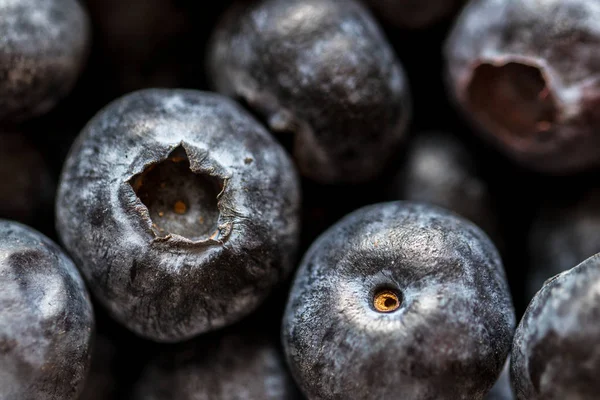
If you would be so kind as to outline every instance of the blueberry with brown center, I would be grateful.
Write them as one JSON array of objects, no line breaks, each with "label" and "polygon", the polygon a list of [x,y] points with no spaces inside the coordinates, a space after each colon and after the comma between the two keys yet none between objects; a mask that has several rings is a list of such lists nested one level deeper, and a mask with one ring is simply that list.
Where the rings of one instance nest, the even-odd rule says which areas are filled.
[{"label": "blueberry with brown center", "polygon": [[597,28],[600,12],[595,1],[581,0],[483,0],[470,2],[460,17],[447,43],[446,52],[449,86],[465,114],[475,122],[482,134],[506,153],[524,165],[543,172],[556,173],[569,173],[599,165],[598,150],[600,146],[600,115],[597,110],[600,100],[600,82],[597,78],[600,68],[600,34]]},{"label": "blueberry with brown center", "polygon": [[8,400],[75,400],[79,398],[89,368],[94,324],[92,306],[82,279],[73,263],[58,246],[37,231],[12,221],[0,219],[0,398]]},{"label": "blueberry with brown center", "polygon": [[233,323],[254,310],[277,283],[285,277],[293,266],[298,238],[299,187],[294,167],[285,152],[259,123],[232,101],[219,95],[187,90],[163,90],[155,89],[136,92],[115,101],[99,113],[85,128],[71,150],[62,174],[57,201],[57,226],[60,237],[87,279],[93,291],[116,319],[138,334],[157,341],[178,341]]},{"label": "blueberry with brown center", "polygon": [[499,376],[511,345],[515,318],[503,267],[496,249],[484,233],[473,224],[440,208],[417,203],[392,202],[372,205],[353,212],[323,234],[311,247],[305,256],[297,273],[285,314],[282,335],[286,356],[294,377],[306,395],[312,399],[409,399],[413,400],[454,399],[482,399]]},{"label": "blueberry with brown center", "polygon": [[48,111],[71,90],[83,66],[89,42],[89,24],[87,15],[77,0],[0,0],[0,124],[19,121],[40,115]]},{"label": "blueberry with brown center", "polygon": [[511,381],[519,400],[560,400],[564,399],[583,400],[597,399],[600,386],[596,373],[600,368],[600,327],[598,320],[600,313],[600,256],[596,254],[575,267],[548,280],[529,305],[516,331],[511,356]]},{"label": "blueberry with brown center", "polygon": [[263,0],[254,2],[237,1],[217,28],[209,48],[208,69],[218,91],[244,101],[253,111],[262,116],[271,130],[282,135],[293,135],[293,154],[302,174],[321,183],[347,183],[368,181],[378,175],[397,151],[405,132],[410,112],[410,105],[408,85],[401,65],[370,12],[356,0]]}]

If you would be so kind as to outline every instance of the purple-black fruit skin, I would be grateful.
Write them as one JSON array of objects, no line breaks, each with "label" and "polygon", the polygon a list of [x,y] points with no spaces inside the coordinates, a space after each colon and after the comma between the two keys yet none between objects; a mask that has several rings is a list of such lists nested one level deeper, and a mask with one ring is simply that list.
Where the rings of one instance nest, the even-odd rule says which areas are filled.
[{"label": "purple-black fruit skin", "polygon": [[[513,307],[501,260],[492,243],[479,228],[457,215],[433,206],[399,201],[368,206],[351,213],[327,231],[311,246],[296,274],[283,321],[282,338],[288,363],[295,380],[309,399],[409,399],[413,400],[454,399],[483,399],[499,376],[512,342],[515,319]],[[391,313],[378,313],[373,305],[373,296],[380,289],[395,290],[401,294],[401,307]]]},{"label": "purple-black fruit skin", "polygon": [[[498,237],[498,223],[491,196],[487,183],[479,174],[477,164],[467,149],[459,140],[448,134],[437,132],[423,132],[409,142],[400,171],[395,176],[390,186],[390,195],[397,199],[429,203],[452,211],[468,219],[484,230],[489,235],[495,239]],[[499,240],[494,240],[497,245]]]},{"label": "purple-black fruit skin", "polygon": [[266,337],[245,332],[229,332],[208,338],[204,337],[167,349],[158,357],[145,367],[140,379],[135,386],[133,400],[256,400],[287,400],[300,399],[298,391],[286,367],[285,362],[278,348]]},{"label": "purple-black fruit skin", "polygon": [[598,322],[600,315],[600,255],[594,255],[575,267],[548,280],[529,305],[516,331],[511,356],[511,381],[519,400],[590,400],[597,399],[600,388],[597,375],[600,365],[600,326]]},{"label": "purple-black fruit skin", "polygon": [[[149,89],[132,93],[114,101],[97,114],[83,130],[70,152],[62,173],[57,199],[57,231],[97,297],[109,310],[113,317],[137,334],[156,341],[176,342],[231,324],[252,312],[268,294],[292,269],[298,245],[300,194],[297,174],[289,157],[262,126],[234,102],[220,95],[190,90]],[[136,194],[132,186],[136,176],[163,162],[177,149],[184,150],[195,177],[201,175],[220,182],[220,192],[214,200],[219,211],[214,221],[189,222],[191,230],[203,229],[203,222],[214,223],[215,232],[202,237],[187,237],[157,230],[161,223],[160,218],[151,215],[148,208]],[[199,190],[204,188],[190,183],[184,190]]]},{"label": "purple-black fruit skin", "polygon": [[[581,0],[552,0],[548,1],[526,0],[474,0],[469,3],[456,23],[445,47],[449,88],[461,109],[478,127],[481,134],[518,162],[537,171],[554,174],[568,174],[599,165],[600,136],[596,133],[600,128],[600,81],[597,77],[600,70],[600,34],[597,27],[600,19],[600,12],[595,1]],[[501,127],[498,123],[477,112],[469,102],[468,91],[476,68],[483,65],[488,68],[509,66],[537,70],[545,87],[531,103],[540,106],[543,101],[553,100],[550,120],[542,121],[535,128],[518,131]],[[489,95],[479,106],[503,111],[504,119],[517,115],[521,118],[530,118],[518,104],[494,104],[492,96],[496,90],[490,90]],[[522,90],[525,85],[519,84],[516,90]]]},{"label": "purple-black fruit skin", "polygon": [[13,221],[0,220],[0,398],[4,400],[75,400],[79,398],[89,367],[94,327],[94,319],[92,306],[83,281],[74,264],[57,245],[37,231]]},{"label": "purple-black fruit skin", "polygon": [[38,217],[52,214],[53,203],[56,187],[48,166],[41,154],[27,139],[22,132],[0,132],[0,217],[32,225],[40,222]]},{"label": "purple-black fruit skin", "polygon": [[533,222],[529,240],[529,244],[531,264],[527,281],[527,295],[530,300],[542,287],[546,280],[571,268],[586,259],[600,252],[600,190],[595,189],[586,193],[580,197],[563,205],[545,204],[536,216]]},{"label": "purple-black fruit skin", "polygon": [[321,183],[354,183],[368,181],[381,173],[389,160],[395,156],[404,136],[411,111],[408,83],[401,65],[369,10],[356,0],[264,0],[250,3],[238,2],[230,9],[217,28],[209,46],[207,68],[217,91],[242,100],[265,120],[271,131],[293,136],[294,157],[302,174]]},{"label": "purple-black fruit skin", "polygon": [[0,0],[0,125],[18,122],[46,113],[60,100],[69,93],[79,75],[87,56],[90,34],[88,16],[77,0]]},{"label": "purple-black fruit skin", "polygon": [[465,2],[465,0],[370,0],[365,1],[372,7],[380,18],[399,28],[420,29],[429,27],[451,15],[455,11],[459,9]]}]

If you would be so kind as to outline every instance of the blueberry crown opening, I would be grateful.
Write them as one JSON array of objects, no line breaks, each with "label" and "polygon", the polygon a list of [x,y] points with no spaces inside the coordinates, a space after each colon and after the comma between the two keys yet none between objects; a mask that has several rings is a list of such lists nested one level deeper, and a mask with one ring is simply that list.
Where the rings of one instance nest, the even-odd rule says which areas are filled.
[{"label": "blueberry crown opening", "polygon": [[510,62],[500,66],[484,63],[480,64],[475,68],[467,89],[467,96],[468,106],[482,124],[496,134],[521,138],[527,138],[550,130],[555,122],[557,114],[555,100],[540,68],[516,62]]},{"label": "blueberry crown opening", "polygon": [[183,146],[177,146],[166,159],[157,164],[150,165],[141,173],[134,176],[129,182],[138,197],[147,208],[152,222],[152,229],[157,237],[164,238],[171,234],[175,234],[193,241],[207,240],[217,234],[218,230],[219,211],[217,198],[223,187],[223,183],[213,176],[195,172],[190,169],[190,162],[187,154]]},{"label": "blueberry crown opening", "polygon": [[373,306],[375,310],[381,313],[389,313],[395,311],[400,307],[402,303],[402,299],[401,295],[397,290],[387,289],[381,289],[376,291],[374,295],[373,302]]}]

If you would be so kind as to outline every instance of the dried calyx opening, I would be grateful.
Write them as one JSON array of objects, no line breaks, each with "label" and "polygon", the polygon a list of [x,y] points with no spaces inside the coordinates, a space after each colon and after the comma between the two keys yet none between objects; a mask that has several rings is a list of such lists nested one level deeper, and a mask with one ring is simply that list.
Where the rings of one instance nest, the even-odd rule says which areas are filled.
[{"label": "dried calyx opening", "polygon": [[373,300],[373,305],[376,311],[383,313],[389,313],[397,310],[400,306],[402,302],[401,294],[394,290],[386,289],[382,289],[375,292]]},{"label": "dried calyx opening", "polygon": [[194,241],[206,240],[214,236],[218,231],[219,210],[217,203],[217,197],[223,187],[223,183],[211,176],[193,172],[190,168],[190,163],[184,147],[179,146],[170,153],[168,158],[157,164],[148,166],[143,172],[133,177],[129,182],[138,197],[148,209],[152,223],[153,231],[157,237],[165,237],[172,233]]},{"label": "dried calyx opening", "polygon": [[483,124],[498,134],[515,136],[523,138],[551,130],[557,116],[555,100],[542,72],[539,68],[515,62],[511,62],[500,66],[483,63],[476,67],[467,90],[469,106]]}]

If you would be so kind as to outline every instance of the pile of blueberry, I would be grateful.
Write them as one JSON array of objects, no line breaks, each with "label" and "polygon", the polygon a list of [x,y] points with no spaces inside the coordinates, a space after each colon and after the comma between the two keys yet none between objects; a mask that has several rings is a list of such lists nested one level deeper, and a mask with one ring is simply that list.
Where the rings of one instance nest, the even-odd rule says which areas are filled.
[{"label": "pile of blueberry", "polygon": [[231,0],[212,4],[189,0],[0,0],[0,400],[274,400],[278,399],[369,400],[591,400],[600,398],[600,186],[600,2],[594,0]]}]

